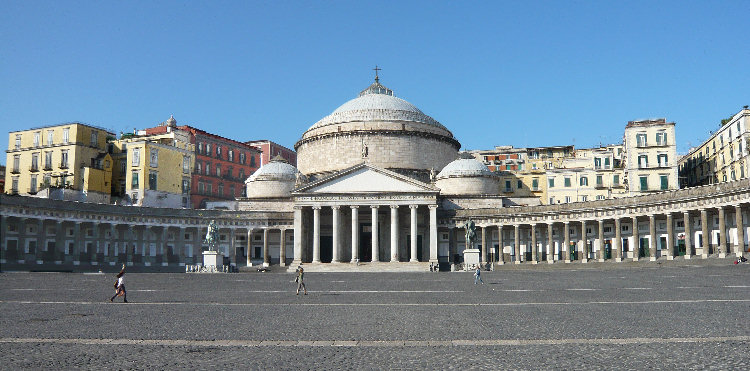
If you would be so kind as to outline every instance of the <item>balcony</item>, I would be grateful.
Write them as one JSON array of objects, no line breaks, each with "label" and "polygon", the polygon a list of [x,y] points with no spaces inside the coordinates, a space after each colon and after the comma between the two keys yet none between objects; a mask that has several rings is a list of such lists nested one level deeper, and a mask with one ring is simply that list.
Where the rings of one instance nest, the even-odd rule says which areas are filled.
[{"label": "balcony", "polygon": [[11,174],[19,174],[20,172],[20,170],[16,167],[14,167],[14,168],[10,170]]},{"label": "balcony", "polygon": [[35,165],[31,165],[29,168],[29,171],[32,172],[37,172],[39,171],[39,167]]},{"label": "balcony", "polygon": [[61,163],[59,167],[61,169],[68,169],[68,164],[66,163]]},{"label": "balcony", "polygon": [[44,164],[43,170],[45,171],[49,171],[53,170],[53,169],[51,164],[46,164],[45,166]]}]

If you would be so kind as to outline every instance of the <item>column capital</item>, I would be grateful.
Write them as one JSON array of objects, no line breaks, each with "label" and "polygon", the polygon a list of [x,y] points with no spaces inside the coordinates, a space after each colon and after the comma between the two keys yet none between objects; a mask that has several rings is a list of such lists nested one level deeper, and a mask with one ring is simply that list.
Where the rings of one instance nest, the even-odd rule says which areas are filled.
[{"label": "column capital", "polygon": [[416,209],[420,206],[418,205],[409,205],[409,208],[412,209]]},{"label": "column capital", "polygon": [[358,209],[359,207],[359,205],[350,205],[350,208],[353,209]]},{"label": "column capital", "polygon": [[341,206],[339,205],[334,205],[330,206],[331,208],[332,209],[336,210],[340,209]]},{"label": "column capital", "polygon": [[436,209],[440,206],[438,205],[428,205],[428,208],[431,209]]},{"label": "column capital", "polygon": [[399,207],[399,205],[390,205],[388,206],[392,209],[398,209]]},{"label": "column capital", "polygon": [[567,220],[562,223],[567,226],[570,224],[570,221],[567,221]]},{"label": "column capital", "polygon": [[321,206],[312,206],[312,209],[315,210],[320,210],[321,208]]},{"label": "column capital", "polygon": [[370,208],[373,209],[379,209],[380,205],[370,205]]},{"label": "column capital", "polygon": [[297,205],[293,206],[293,209],[296,210],[301,210],[305,207],[303,206],[298,206]]}]

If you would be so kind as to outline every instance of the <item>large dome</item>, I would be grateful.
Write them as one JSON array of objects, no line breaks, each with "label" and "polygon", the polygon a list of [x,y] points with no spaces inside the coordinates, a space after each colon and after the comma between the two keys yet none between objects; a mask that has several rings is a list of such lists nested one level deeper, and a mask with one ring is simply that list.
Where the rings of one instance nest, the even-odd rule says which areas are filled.
[{"label": "large dome", "polygon": [[358,97],[348,101],[314,124],[306,131],[295,145],[298,155],[297,165],[300,172],[313,178],[323,176],[343,170],[363,162],[398,172],[425,181],[429,178],[429,169],[441,169],[455,158],[460,145],[447,128],[406,100],[395,97],[393,91],[382,85],[376,76],[375,82],[359,93]]}]

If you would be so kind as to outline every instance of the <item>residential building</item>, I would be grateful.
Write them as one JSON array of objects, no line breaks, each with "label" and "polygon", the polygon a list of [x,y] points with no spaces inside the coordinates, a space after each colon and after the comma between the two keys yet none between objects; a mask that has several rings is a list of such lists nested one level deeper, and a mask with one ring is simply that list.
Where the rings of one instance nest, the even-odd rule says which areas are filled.
[{"label": "residential building", "polygon": [[111,192],[123,199],[124,203],[136,206],[171,208],[190,208],[191,174],[195,164],[194,146],[190,141],[190,134],[173,126],[168,126],[163,132],[151,133],[144,131],[138,132],[134,135],[124,135],[114,143],[114,158],[118,165],[114,173],[115,185]]},{"label": "residential building", "polygon": [[[111,186],[111,159],[107,154],[107,140],[114,138],[114,134],[105,129],[76,122],[9,132],[9,147],[6,152],[8,169],[5,178],[7,194],[37,195],[40,191],[44,191],[38,196],[49,197],[58,197],[68,200],[103,203],[109,203],[109,194],[108,190]],[[66,189],[60,192],[52,192],[48,187]]]},{"label": "residential building", "polygon": [[678,172],[675,139],[675,122],[666,122],[665,118],[656,119],[631,121],[626,125],[624,137],[626,174],[628,182],[629,196],[638,195],[653,192],[658,192],[678,189]]},{"label": "residential building", "polygon": [[297,155],[295,151],[269,140],[256,140],[246,142],[244,143],[256,148],[262,152],[261,157],[261,166],[268,164],[273,159],[277,156],[281,156],[285,160],[292,166],[297,166]]},{"label": "residential building", "polygon": [[748,166],[750,153],[750,132],[747,128],[750,124],[750,110],[747,105],[741,110],[730,118],[722,121],[721,127],[700,145],[691,149],[688,154],[680,159],[679,168],[681,187],[692,187],[738,180],[747,177],[750,170]]},{"label": "residential building", "polygon": [[167,132],[169,127],[188,133],[190,142],[194,145],[194,164],[192,172],[190,194],[190,201],[193,208],[205,208],[206,202],[232,200],[245,195],[245,186],[244,181],[260,167],[261,159],[261,152],[257,148],[241,142],[210,133],[192,126],[184,125],[178,126],[173,116],[156,127],[146,129],[145,133],[150,135]]}]

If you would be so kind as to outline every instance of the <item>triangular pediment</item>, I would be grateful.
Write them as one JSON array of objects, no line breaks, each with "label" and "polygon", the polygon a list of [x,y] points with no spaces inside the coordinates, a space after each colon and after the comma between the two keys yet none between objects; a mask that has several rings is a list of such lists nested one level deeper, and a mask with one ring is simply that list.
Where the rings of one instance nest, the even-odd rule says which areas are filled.
[{"label": "triangular pediment", "polygon": [[378,168],[371,165],[361,164],[297,189],[294,193],[299,194],[350,194],[395,193],[434,193],[439,191],[432,186],[388,170]]}]

